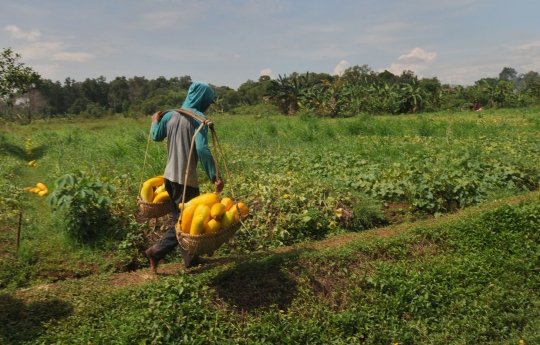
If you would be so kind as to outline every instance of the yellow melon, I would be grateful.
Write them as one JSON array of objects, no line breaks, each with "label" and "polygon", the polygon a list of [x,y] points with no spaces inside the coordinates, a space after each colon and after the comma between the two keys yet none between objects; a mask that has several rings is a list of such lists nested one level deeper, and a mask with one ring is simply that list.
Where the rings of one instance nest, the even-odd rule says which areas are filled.
[{"label": "yellow melon", "polygon": [[220,230],[220,222],[215,220],[216,219],[210,219],[204,226],[204,233],[212,233],[216,232]]}]

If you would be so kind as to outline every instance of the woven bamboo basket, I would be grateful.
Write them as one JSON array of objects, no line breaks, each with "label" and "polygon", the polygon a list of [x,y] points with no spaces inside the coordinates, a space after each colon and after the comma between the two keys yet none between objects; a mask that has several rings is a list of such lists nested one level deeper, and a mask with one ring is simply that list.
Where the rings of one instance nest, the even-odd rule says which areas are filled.
[{"label": "woven bamboo basket", "polygon": [[177,223],[176,228],[177,238],[181,247],[193,255],[211,254],[232,237],[233,237],[241,226],[243,221],[250,215],[248,214],[240,220],[229,226],[214,233],[195,235],[186,234],[180,230]]},{"label": "woven bamboo basket", "polygon": [[140,213],[143,217],[150,218],[159,218],[165,216],[171,212],[171,203],[172,202],[168,201],[157,203],[145,202],[138,196],[137,203]]}]

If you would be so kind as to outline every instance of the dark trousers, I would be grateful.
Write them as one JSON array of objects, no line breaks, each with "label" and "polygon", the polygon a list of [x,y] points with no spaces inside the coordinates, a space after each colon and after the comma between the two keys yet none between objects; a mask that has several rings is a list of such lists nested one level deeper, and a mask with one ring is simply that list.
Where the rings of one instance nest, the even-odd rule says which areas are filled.
[{"label": "dark trousers", "polygon": [[[154,255],[157,259],[161,259],[177,247],[179,247],[181,253],[186,267],[190,267],[197,264],[198,260],[198,256],[194,255],[191,255],[181,247],[179,245],[176,235],[175,225],[173,225],[165,234],[163,238],[159,242],[154,245]],[[178,205],[182,203],[182,199],[184,190],[184,186],[166,179],[164,181],[165,187],[171,199],[171,208],[174,224],[176,224],[180,215]],[[186,193],[185,202],[187,202],[200,194],[199,189],[194,187],[186,186]]]}]

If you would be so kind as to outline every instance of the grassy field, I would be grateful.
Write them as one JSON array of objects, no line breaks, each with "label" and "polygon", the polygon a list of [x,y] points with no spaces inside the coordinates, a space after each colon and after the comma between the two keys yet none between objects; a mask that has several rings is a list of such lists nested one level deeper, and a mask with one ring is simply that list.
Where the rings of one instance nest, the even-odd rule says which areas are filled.
[{"label": "grassy field", "polygon": [[[227,179],[224,195],[231,196],[246,202],[254,213],[234,239],[215,254],[220,265],[186,274],[181,270],[140,286],[111,287],[102,283],[110,274],[148,267],[141,251],[158,238],[149,222],[136,221],[136,202],[148,138],[149,118],[137,120],[115,117],[98,120],[37,122],[23,127],[4,124],[0,136],[0,303],[7,311],[0,334],[0,342],[19,343],[151,343],[201,343],[217,340],[232,343],[348,343],[387,344],[448,343],[460,344],[538,342],[538,266],[538,197],[532,192],[538,189],[540,110],[534,109],[459,113],[441,113],[401,116],[366,116],[343,119],[317,119],[305,114],[294,117],[259,115],[213,116],[232,179]],[[103,223],[91,227],[96,241],[74,240],[68,210],[52,212],[45,199],[21,189],[43,181],[52,190],[58,177],[74,171],[83,179],[114,185],[115,192],[101,192],[114,200]],[[338,242],[348,234],[391,225],[410,229],[386,238],[355,237],[351,243],[324,250],[306,244],[322,240]],[[162,174],[166,162],[166,144],[150,143],[144,178]],[[448,221],[440,216],[520,195],[531,200],[514,206],[501,205]],[[54,282],[63,287],[47,292],[32,288],[21,295],[21,289]],[[17,253],[15,242],[19,212],[23,212],[21,245]],[[200,170],[201,190],[212,191],[212,186]],[[435,226],[409,226],[416,221],[435,220]],[[280,254],[279,248],[292,245],[300,247]],[[177,253],[167,259],[173,263],[180,261]],[[38,162],[35,168],[26,164],[31,160]]]},{"label": "grassy field", "polygon": [[173,271],[162,268],[164,273],[151,280],[124,274],[123,278],[96,276],[18,291],[14,294],[0,293],[1,317],[0,337],[5,343],[22,344],[60,343],[65,344],[204,344],[208,343],[231,344],[352,344],[536,344],[540,341],[539,250],[540,243],[538,194],[529,194],[522,203],[497,202],[453,216],[422,222],[415,226],[403,224],[382,230],[369,230],[351,238],[322,242],[314,246],[301,245],[282,252],[260,252],[256,255],[230,257],[226,260],[215,259],[210,265],[185,271],[176,266]]}]

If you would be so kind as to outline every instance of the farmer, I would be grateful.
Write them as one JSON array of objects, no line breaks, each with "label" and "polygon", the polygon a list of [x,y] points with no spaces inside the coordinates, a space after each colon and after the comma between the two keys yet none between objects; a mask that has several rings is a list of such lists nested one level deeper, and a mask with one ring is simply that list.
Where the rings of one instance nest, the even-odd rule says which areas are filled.
[{"label": "farmer", "polygon": [[[162,141],[168,136],[167,148],[168,152],[167,163],[164,174],[164,181],[165,187],[171,199],[171,205],[174,224],[177,223],[180,213],[178,205],[182,202],[184,187],[186,192],[185,201],[187,202],[200,194],[196,167],[198,158],[209,179],[214,183],[216,192],[221,192],[224,186],[223,182],[216,174],[213,156],[208,146],[208,127],[204,126],[195,139],[196,150],[194,150],[191,159],[187,182],[185,181],[191,143],[193,136],[200,125],[200,122],[191,117],[175,111],[170,111],[164,114],[157,112],[152,115],[152,122],[151,133],[153,141]],[[205,262],[206,260],[196,255],[191,255],[180,246],[177,239],[175,226],[173,224],[168,230],[162,239],[151,247],[145,252],[153,271],[157,272],[158,262],[167,254],[179,246],[184,262],[185,267],[189,268]],[[182,106],[203,117],[203,112],[207,110],[214,100],[214,92],[209,85],[203,82],[194,82],[189,88],[187,97]]]}]

